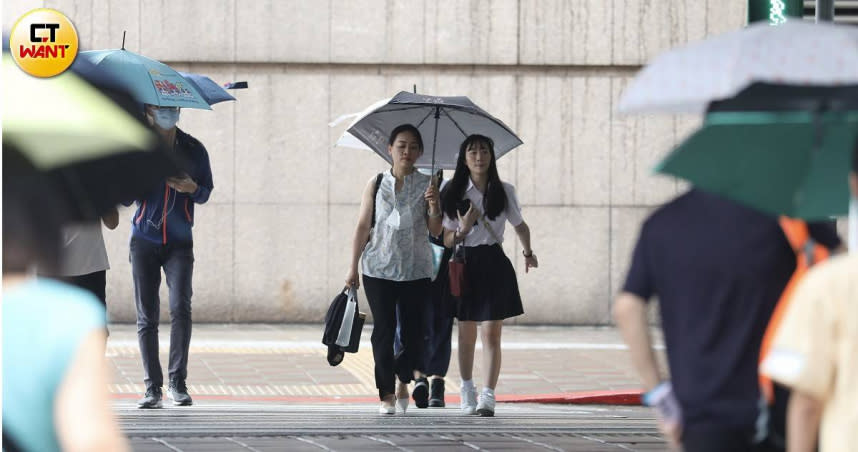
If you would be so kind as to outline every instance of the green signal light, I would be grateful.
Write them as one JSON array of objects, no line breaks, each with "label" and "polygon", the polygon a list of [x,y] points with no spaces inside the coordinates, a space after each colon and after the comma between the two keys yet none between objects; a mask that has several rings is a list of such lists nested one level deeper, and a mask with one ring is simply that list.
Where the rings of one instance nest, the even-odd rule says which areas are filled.
[{"label": "green signal light", "polygon": [[770,6],[769,23],[774,26],[782,24],[787,21],[785,14],[786,6],[783,1],[779,0],[771,0]]}]

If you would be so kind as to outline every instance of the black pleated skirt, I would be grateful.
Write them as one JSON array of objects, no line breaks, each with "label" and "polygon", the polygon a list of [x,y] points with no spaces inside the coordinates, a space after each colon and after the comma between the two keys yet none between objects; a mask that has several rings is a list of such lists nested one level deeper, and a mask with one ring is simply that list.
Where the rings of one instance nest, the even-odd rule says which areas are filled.
[{"label": "black pleated skirt", "polygon": [[457,319],[467,321],[501,320],[523,314],[523,308],[514,268],[499,244],[473,247],[466,247],[466,266],[465,276],[467,280],[467,290],[463,296],[458,299]]}]

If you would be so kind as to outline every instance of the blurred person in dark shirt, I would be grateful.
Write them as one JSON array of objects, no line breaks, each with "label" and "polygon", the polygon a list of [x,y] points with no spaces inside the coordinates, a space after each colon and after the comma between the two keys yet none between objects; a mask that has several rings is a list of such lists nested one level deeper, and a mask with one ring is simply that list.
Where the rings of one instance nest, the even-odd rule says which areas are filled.
[{"label": "blurred person in dark shirt", "polygon": [[[737,451],[772,450],[765,440],[767,410],[762,408],[757,369],[761,341],[774,308],[796,267],[796,255],[783,233],[777,218],[698,189],[691,189],[655,211],[643,224],[624,286],[613,308],[615,318],[646,390],[644,401],[660,406],[661,427],[670,443],[689,452],[722,450]],[[654,296],[658,298],[671,381],[659,374],[649,332],[646,303]],[[829,249],[840,249],[841,242],[830,222],[808,223],[811,238]]]}]

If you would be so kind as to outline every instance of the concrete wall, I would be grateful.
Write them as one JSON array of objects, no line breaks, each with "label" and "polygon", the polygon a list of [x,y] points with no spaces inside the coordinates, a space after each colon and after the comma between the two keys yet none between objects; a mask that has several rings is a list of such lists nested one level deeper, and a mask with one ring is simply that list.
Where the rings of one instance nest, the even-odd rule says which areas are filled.
[{"label": "concrete wall", "polygon": [[[416,84],[420,92],[442,95],[466,95],[517,131],[525,144],[499,161],[501,177],[516,185],[542,267],[525,275],[519,244],[509,229],[504,247],[517,268],[526,312],[515,323],[608,324],[611,300],[621,283],[640,222],[651,209],[683,189],[677,181],[651,175],[652,164],[697,124],[698,118],[618,116],[614,111],[621,91],[642,64],[661,51],[691,40],[741,27],[745,20],[746,0],[343,0],[317,1],[189,0],[177,2],[94,0],[42,2],[68,14],[76,24],[85,49],[118,48],[127,29],[126,48],[168,63],[178,69],[204,73],[219,81],[248,80],[251,89],[235,92],[238,102],[219,104],[211,111],[183,110],[180,126],[203,141],[211,156],[215,186],[210,202],[197,210],[194,316],[197,321],[319,321],[346,273],[350,240],[363,184],[385,166],[373,153],[331,147],[345,126],[329,129],[326,123],[341,114],[358,111],[377,100]],[[127,241],[131,212],[125,209],[120,229],[106,234],[112,268],[107,277],[111,317],[120,322],[134,319]],[[17,0],[3,2],[3,26],[7,30],[20,14],[43,3]]]}]

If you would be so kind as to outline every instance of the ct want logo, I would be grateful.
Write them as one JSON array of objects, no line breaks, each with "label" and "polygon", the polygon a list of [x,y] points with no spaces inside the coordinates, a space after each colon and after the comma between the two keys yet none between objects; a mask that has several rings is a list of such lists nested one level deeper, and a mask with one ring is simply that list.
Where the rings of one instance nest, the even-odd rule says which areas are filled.
[{"label": "ct want logo", "polygon": [[9,46],[14,60],[21,69],[31,75],[38,77],[52,77],[65,71],[74,61],[78,53],[79,39],[75,27],[65,15],[53,9],[41,8],[28,12],[17,21],[13,27],[10,36]]}]

